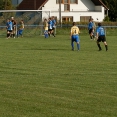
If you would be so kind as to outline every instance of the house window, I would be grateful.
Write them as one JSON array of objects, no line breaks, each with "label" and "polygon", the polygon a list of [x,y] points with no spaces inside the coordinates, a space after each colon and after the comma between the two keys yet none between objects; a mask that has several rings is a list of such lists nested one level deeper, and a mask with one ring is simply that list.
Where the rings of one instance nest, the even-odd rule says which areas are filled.
[{"label": "house window", "polygon": [[80,16],[80,21],[83,22],[89,22],[89,19],[91,19],[91,16]]},{"label": "house window", "polygon": [[70,0],[70,3],[73,4],[78,4],[78,0]]},{"label": "house window", "polygon": [[64,11],[70,11],[70,5],[68,4],[64,4]]},{"label": "house window", "polygon": [[62,22],[73,22],[73,17],[71,16],[63,16],[62,18]]},{"label": "house window", "polygon": [[[70,4],[77,4],[78,2],[78,0],[61,0],[61,4],[64,4],[64,11],[70,11]],[[56,3],[59,4],[59,0],[56,0]]]},{"label": "house window", "polygon": [[[78,4],[78,0],[61,0],[61,3],[64,4],[68,3],[71,4]],[[56,3],[59,4],[59,0],[56,0]]]},{"label": "house window", "polygon": [[64,4],[69,3],[69,0],[64,0]]},{"label": "house window", "polygon": [[[56,0],[56,3],[59,4],[59,0]],[[62,5],[64,2],[64,0],[61,0]]]}]

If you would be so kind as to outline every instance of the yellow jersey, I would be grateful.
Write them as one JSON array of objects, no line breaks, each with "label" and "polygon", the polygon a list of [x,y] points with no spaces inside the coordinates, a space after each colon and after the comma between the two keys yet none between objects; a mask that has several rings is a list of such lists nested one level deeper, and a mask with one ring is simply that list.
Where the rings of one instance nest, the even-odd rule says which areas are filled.
[{"label": "yellow jersey", "polygon": [[20,29],[24,29],[24,23],[21,23],[20,28]]},{"label": "yellow jersey", "polygon": [[48,30],[48,22],[46,20],[44,23],[44,29],[47,30]]},{"label": "yellow jersey", "polygon": [[80,31],[78,27],[77,26],[73,26],[72,28],[71,26],[71,35],[79,35]]}]

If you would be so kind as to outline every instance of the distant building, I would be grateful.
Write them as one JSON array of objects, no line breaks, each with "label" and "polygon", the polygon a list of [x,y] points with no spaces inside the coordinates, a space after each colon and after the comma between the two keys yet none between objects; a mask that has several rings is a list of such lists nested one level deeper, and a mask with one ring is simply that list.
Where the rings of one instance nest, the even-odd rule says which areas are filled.
[{"label": "distant building", "polygon": [[[108,16],[108,10],[109,10],[105,4],[104,6],[104,3],[100,0],[61,0],[61,20],[64,21],[87,21],[90,19],[88,18],[93,18],[95,22],[96,21],[104,21],[102,20],[106,17],[104,16]],[[59,11],[60,6],[59,4],[59,0],[22,0],[24,1],[20,0],[12,0],[15,4],[19,4],[19,5],[17,9],[22,10],[39,10],[37,9],[42,10],[51,10],[51,16],[55,16],[58,20],[59,18],[59,13],[60,9]],[[42,19],[44,17],[43,13],[42,15]]]}]

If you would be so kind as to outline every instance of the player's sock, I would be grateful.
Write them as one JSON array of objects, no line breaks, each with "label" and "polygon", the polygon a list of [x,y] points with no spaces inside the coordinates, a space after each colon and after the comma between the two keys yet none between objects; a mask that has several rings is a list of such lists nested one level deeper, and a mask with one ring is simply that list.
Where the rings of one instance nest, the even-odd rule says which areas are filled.
[{"label": "player's sock", "polygon": [[106,45],[105,44],[106,52],[108,50],[108,46]]},{"label": "player's sock", "polygon": [[72,50],[74,50],[74,43],[72,41],[71,46],[72,46]]},{"label": "player's sock", "polygon": [[55,37],[54,33],[51,34]]},{"label": "player's sock", "polygon": [[92,36],[89,37],[92,39]]},{"label": "player's sock", "polygon": [[7,34],[7,39],[9,36],[9,34]]},{"label": "player's sock", "polygon": [[102,50],[100,44],[97,44],[99,49],[100,52]]},{"label": "player's sock", "polygon": [[49,38],[50,37],[50,33],[48,33]]},{"label": "player's sock", "polygon": [[9,35],[7,32],[7,37],[8,39]]},{"label": "player's sock", "polygon": [[13,34],[12,34],[9,36],[13,37]]},{"label": "player's sock", "polygon": [[77,44],[77,49],[80,50],[80,44]]}]

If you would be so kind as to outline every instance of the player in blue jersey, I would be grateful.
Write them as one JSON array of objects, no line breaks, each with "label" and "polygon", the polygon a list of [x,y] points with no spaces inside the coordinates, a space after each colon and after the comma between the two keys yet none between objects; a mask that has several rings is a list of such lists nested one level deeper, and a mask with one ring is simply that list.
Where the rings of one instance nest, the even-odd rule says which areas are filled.
[{"label": "player in blue jersey", "polygon": [[52,22],[51,18],[49,18],[48,25],[48,32],[49,38],[51,33],[52,35]]},{"label": "player in blue jersey", "polygon": [[76,25],[74,21],[73,23],[73,27],[72,25],[70,34],[71,42],[72,49],[74,52],[74,42],[73,44],[74,40],[77,44],[77,50],[80,50],[80,45],[79,41],[80,43],[79,35],[80,31],[78,27]]},{"label": "player in blue jersey", "polygon": [[90,38],[93,39],[93,29],[94,31],[93,27],[94,29],[93,19],[92,18],[90,19],[89,20],[88,28],[89,32]]},{"label": "player in blue jersey", "polygon": [[53,15],[52,20],[52,34],[55,38],[55,32],[54,34],[56,25],[56,21]]},{"label": "player in blue jersey", "polygon": [[13,29],[11,37],[12,36],[14,38],[15,38],[16,30],[16,22],[14,18],[15,17],[11,17],[12,25]]},{"label": "player in blue jersey", "polygon": [[11,20],[8,19],[7,22],[6,26],[7,24],[7,39],[10,38],[10,37],[12,33],[12,29],[13,31],[12,25],[13,25]]},{"label": "player in blue jersey", "polygon": [[97,45],[99,49],[100,52],[102,49],[100,45],[101,40],[104,44],[107,52],[108,48],[105,35],[105,31],[103,27],[102,28],[101,23],[98,23],[98,26],[96,30],[96,35],[97,41]]}]

